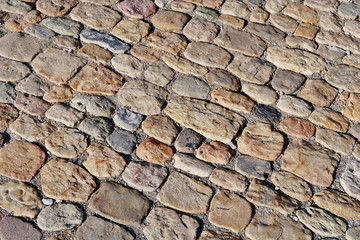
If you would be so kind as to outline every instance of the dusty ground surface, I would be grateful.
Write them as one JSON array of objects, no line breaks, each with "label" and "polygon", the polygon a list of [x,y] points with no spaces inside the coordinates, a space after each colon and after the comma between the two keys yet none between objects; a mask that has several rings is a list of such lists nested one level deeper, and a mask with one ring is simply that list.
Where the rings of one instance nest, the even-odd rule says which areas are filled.
[{"label": "dusty ground surface", "polygon": [[273,0],[26,0],[0,0],[0,240],[73,239],[150,239],[207,239],[287,239],[360,239],[360,41],[360,1]]}]

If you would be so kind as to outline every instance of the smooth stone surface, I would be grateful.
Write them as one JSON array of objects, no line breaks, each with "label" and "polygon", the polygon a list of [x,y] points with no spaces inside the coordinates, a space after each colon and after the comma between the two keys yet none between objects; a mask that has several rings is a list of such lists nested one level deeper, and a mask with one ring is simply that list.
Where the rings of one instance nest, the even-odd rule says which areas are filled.
[{"label": "smooth stone surface", "polygon": [[158,189],[164,181],[167,176],[168,172],[166,168],[154,165],[152,165],[142,162],[138,163],[136,162],[132,162],[128,165],[127,165],[122,175],[123,180],[131,187],[143,192],[152,192]]},{"label": "smooth stone surface", "polygon": [[79,23],[66,18],[57,18],[49,17],[44,19],[41,23],[44,26],[59,34],[67,36],[73,36],[79,34],[83,26]]},{"label": "smooth stone surface", "polygon": [[225,168],[222,168],[218,167],[212,171],[210,177],[209,176],[209,181],[223,188],[230,190],[230,191],[243,192],[245,191],[248,184],[247,183],[247,178],[233,170]]},{"label": "smooth stone surface", "polygon": [[115,70],[120,73],[129,76],[133,78],[138,78],[143,73],[144,69],[143,63],[141,61],[134,57],[130,55],[126,54],[117,54],[111,61],[112,64]]},{"label": "smooth stone surface", "polygon": [[79,124],[78,129],[83,132],[93,137],[98,140],[104,140],[113,132],[114,126],[113,122],[110,119],[102,117],[89,117],[87,118],[86,118]]},{"label": "smooth stone surface", "polygon": [[145,216],[150,208],[150,204],[149,200],[137,191],[123,186],[117,183],[111,182],[104,182],[96,192],[90,198],[88,207],[97,214],[105,218],[120,224],[125,225],[135,226],[139,226],[142,220]]},{"label": "smooth stone surface", "polygon": [[241,84],[239,79],[235,76],[231,74],[227,71],[220,69],[211,69],[205,76],[205,78],[208,84],[214,86],[219,86],[229,90],[236,91],[240,88]]},{"label": "smooth stone surface", "polygon": [[0,222],[0,238],[6,240],[30,239],[33,240],[40,240],[42,236],[41,232],[37,229],[32,226],[32,224],[21,220],[21,219],[13,217],[4,217]]},{"label": "smooth stone surface", "polygon": [[[231,142],[238,130],[242,125],[243,121],[243,117],[234,113],[232,113],[226,109],[213,104],[198,100],[183,98],[176,98],[169,101],[169,102],[165,109],[165,113],[174,120],[178,122],[186,127],[194,130],[208,138],[226,143]],[[218,122],[215,127],[214,122]],[[196,105],[196,109],[192,108]]]},{"label": "smooth stone surface", "polygon": [[117,128],[115,128],[115,129],[106,139],[108,143],[115,151],[120,152],[126,154],[131,154],[133,151],[135,147],[136,143],[136,139],[135,135],[127,131],[122,130]]},{"label": "smooth stone surface", "polygon": [[82,223],[84,218],[84,214],[82,210],[75,205],[71,204],[58,204],[50,206],[43,209],[40,213],[37,218],[37,224],[39,228],[45,231],[56,231],[70,229],[74,228],[78,226]]},{"label": "smooth stone surface", "polygon": [[147,116],[145,120],[142,123],[142,128],[144,132],[145,133],[149,136],[154,138],[159,141],[169,145],[173,144],[172,143],[175,139],[177,135],[177,130],[174,120],[173,122],[170,118],[159,115]]},{"label": "smooth stone surface", "polygon": [[63,51],[53,48],[49,48],[44,51],[45,52],[38,54],[32,62],[31,65],[37,74],[41,76],[58,85],[63,84],[69,80],[76,73],[78,69],[84,65],[84,61],[78,57]]},{"label": "smooth stone surface", "polygon": [[214,168],[210,165],[200,160],[189,155],[188,155],[181,153],[176,153],[173,158],[174,158],[174,162],[173,166],[178,169],[196,176],[203,177],[209,177]]},{"label": "smooth stone surface", "polygon": [[113,120],[116,126],[129,131],[135,131],[140,125],[143,119],[142,115],[131,111],[125,108],[120,108],[116,113],[113,118]]},{"label": "smooth stone surface", "polygon": [[340,133],[325,129],[321,128],[317,128],[315,138],[316,136],[315,140],[324,146],[334,151],[344,155],[348,155],[351,153],[354,143],[355,145],[355,140],[352,136]]},{"label": "smooth stone surface", "polygon": [[244,83],[243,81],[242,87],[242,91],[247,95],[259,103],[262,104],[270,105],[275,103],[278,99],[278,95],[275,90],[268,86],[255,84],[249,83]]},{"label": "smooth stone surface", "polygon": [[116,9],[117,7],[122,13],[128,17],[133,18],[141,18],[139,19],[145,18],[151,15],[156,12],[156,6],[153,1],[149,0],[124,0],[116,5]]},{"label": "smooth stone surface", "polygon": [[345,132],[348,130],[349,126],[349,121],[341,114],[340,113],[328,108],[316,108],[311,114],[308,119],[313,123],[322,127],[325,128],[335,131],[341,132]]},{"label": "smooth stone surface", "polygon": [[245,176],[249,178],[254,178],[262,180],[266,180],[265,179],[272,171],[270,162],[261,160],[256,158],[246,156],[242,156],[237,158],[236,159],[235,166],[235,170]]},{"label": "smooth stone surface", "polygon": [[[208,69],[198,64],[181,57],[170,54],[165,54],[162,58],[166,65],[178,72],[185,74],[190,74],[199,77],[204,76],[208,71]],[[164,80],[164,84],[166,85],[169,81],[165,82]],[[167,81],[170,77],[166,79]]]},{"label": "smooth stone surface", "polygon": [[45,153],[36,145],[28,142],[22,141],[13,141],[0,149],[0,165],[2,166],[0,169],[0,175],[16,180],[29,182],[36,174],[43,164],[45,160]]},{"label": "smooth stone surface", "polygon": [[142,38],[144,38],[150,31],[150,25],[147,23],[141,20],[133,19],[125,19],[121,21],[112,29],[111,34],[127,42],[134,43],[140,42]]},{"label": "smooth stone surface", "polygon": [[168,67],[166,62],[166,58],[166,54],[163,58],[163,62],[164,60],[165,64],[160,62],[159,63],[155,65],[151,65],[145,70],[144,75],[145,80],[159,86],[164,87],[172,80],[174,75],[174,71],[169,67]]},{"label": "smooth stone surface", "polygon": [[78,130],[72,129],[61,128],[54,132],[45,140],[45,145],[48,150],[53,154],[59,157],[64,158],[75,158],[83,152],[85,151],[88,145],[86,137]]},{"label": "smooth stone surface", "polygon": [[110,148],[102,145],[94,144],[88,147],[86,151],[88,155],[87,159],[83,163],[83,165],[90,173],[96,177],[100,178],[117,177],[122,173],[126,165],[125,159],[119,154]]},{"label": "smooth stone surface", "polygon": [[49,16],[56,17],[63,16],[70,12],[70,10],[78,4],[78,0],[69,0],[65,1],[51,0],[38,0],[36,3],[36,9],[43,13]]},{"label": "smooth stone surface", "polygon": [[0,38],[0,56],[14,60],[22,62],[30,62],[36,54],[40,52],[41,48],[41,44],[39,40],[29,35],[20,33],[7,33],[4,37]]},{"label": "smooth stone surface", "polygon": [[174,143],[174,145],[177,151],[185,153],[192,153],[194,152],[196,148],[198,148],[203,140],[203,138],[201,135],[194,131],[190,129],[186,128],[184,128],[178,135]]},{"label": "smooth stone surface", "polygon": [[13,86],[8,83],[6,83],[0,82],[0,103],[13,103],[16,97],[16,93]]},{"label": "smooth stone surface", "polygon": [[18,216],[27,217],[32,219],[36,217],[36,216],[40,211],[42,207],[42,203],[38,194],[35,188],[29,186],[22,183],[18,183],[10,181],[0,184],[0,207],[8,212],[13,214],[14,216]]},{"label": "smooth stone surface", "polygon": [[332,86],[325,82],[320,80],[312,80],[310,79],[305,82],[305,84],[301,90],[297,93],[297,96],[309,102],[318,106],[327,107],[329,107],[334,100],[337,95],[338,91],[337,89],[332,87]]},{"label": "smooth stone surface", "polygon": [[91,64],[86,66],[71,80],[70,87],[74,90],[81,92],[93,94],[110,95],[114,95],[118,91],[122,84],[123,77],[115,72],[105,67],[99,65]]},{"label": "smooth stone surface", "polygon": [[158,207],[151,210],[145,221],[145,227],[143,231],[145,235],[148,240],[169,239],[177,240],[184,239],[195,239],[197,230],[200,225],[197,220],[184,214],[180,214],[173,210],[166,208],[162,208]]},{"label": "smooth stone surface", "polygon": [[277,108],[286,113],[292,115],[299,117],[307,117],[311,114],[312,110],[311,105],[304,101],[299,98],[291,96],[292,95],[281,95],[277,103]]},{"label": "smooth stone surface", "polygon": [[360,177],[359,173],[360,169],[360,161],[356,160],[353,160],[348,162],[345,168],[340,177],[340,183],[346,193],[350,196],[355,198],[359,200],[360,198],[360,189],[359,185],[360,181]]},{"label": "smooth stone surface", "polygon": [[196,151],[196,157],[204,161],[212,163],[225,165],[229,162],[232,156],[235,152],[228,146],[220,142],[216,141],[212,141],[208,143],[203,143]]},{"label": "smooth stone surface", "polygon": [[210,87],[203,81],[197,78],[191,76],[185,75],[181,75],[174,79],[172,86],[172,90],[179,95],[191,98],[206,99],[207,99],[207,97],[210,92]]},{"label": "smooth stone surface", "polygon": [[114,53],[123,53],[127,51],[130,48],[129,45],[118,39],[105,33],[103,33],[90,29],[86,29],[81,32],[80,36],[80,40],[86,43],[90,43],[99,45],[100,46],[109,50]]},{"label": "smooth stone surface", "polygon": [[73,128],[75,126],[83,119],[84,115],[84,114],[73,108],[64,105],[59,103],[52,105],[45,113],[45,115],[48,119],[59,122],[65,125],[65,126]]},{"label": "smooth stone surface", "polygon": [[201,182],[188,177],[187,176],[177,172],[172,172],[158,194],[157,198],[162,204],[180,211],[192,214],[197,214],[206,212],[211,198],[213,193],[210,187],[207,186]]},{"label": "smooth stone surface", "polygon": [[209,42],[213,40],[217,35],[219,31],[219,27],[214,23],[205,19],[201,18],[192,18],[186,25],[183,30],[183,34],[188,38],[194,41]]},{"label": "smooth stone surface", "polygon": [[315,126],[308,120],[300,118],[290,117],[286,117],[281,121],[279,125],[279,129],[284,132],[288,135],[294,137],[305,139],[308,139],[315,134]]},{"label": "smooth stone surface", "polygon": [[165,31],[171,32],[182,33],[182,30],[187,22],[189,18],[189,16],[183,13],[178,12],[174,11],[164,10],[162,9],[157,11],[155,15],[151,17],[151,22],[155,27],[156,28]]},{"label": "smooth stone surface", "polygon": [[240,232],[242,230],[250,223],[252,215],[252,205],[248,201],[241,197],[235,194],[228,191],[221,191],[216,193],[211,202],[209,213],[209,221],[216,226],[224,228],[232,231],[236,233]]},{"label": "smooth stone surface", "polygon": [[88,95],[84,95],[80,94],[82,95],[78,95],[71,99],[70,104],[70,106],[82,112],[86,112],[91,115],[95,116],[104,117],[110,117],[115,111],[116,106],[115,105],[112,101],[105,97],[100,96]]},{"label": "smooth stone surface", "polygon": [[108,221],[106,221],[100,218],[90,216],[86,220],[77,230],[75,236],[77,240],[133,240],[133,236],[124,228],[117,225]]},{"label": "smooth stone surface", "polygon": [[20,80],[24,78],[31,73],[29,68],[24,64],[16,61],[8,60],[4,60],[0,61],[0,81],[3,82],[15,82]]},{"label": "smooth stone surface", "polygon": [[174,153],[172,149],[168,146],[152,138],[149,138],[140,143],[136,150],[136,155],[141,159],[147,162],[160,165],[164,165],[168,163]]},{"label": "smooth stone surface", "polygon": [[289,144],[282,157],[282,169],[290,172],[302,178],[308,182],[319,186],[326,187],[330,186],[333,180],[333,174],[335,170],[340,159],[339,155],[330,150],[314,144],[304,141],[298,141],[296,142],[292,142]]},{"label": "smooth stone surface", "polygon": [[187,44],[187,40],[185,36],[174,33],[165,32],[161,31],[158,31],[151,34],[150,34],[146,41],[147,46],[148,46],[167,52],[171,54],[178,55],[185,51]]}]

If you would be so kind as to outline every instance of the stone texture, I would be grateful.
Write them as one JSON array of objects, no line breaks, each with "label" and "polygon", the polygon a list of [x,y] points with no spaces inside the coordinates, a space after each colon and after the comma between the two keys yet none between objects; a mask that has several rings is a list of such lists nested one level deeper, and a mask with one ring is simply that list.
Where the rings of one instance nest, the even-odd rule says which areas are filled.
[{"label": "stone texture", "polygon": [[276,123],[280,121],[281,114],[276,108],[266,105],[259,104],[254,107],[252,113],[255,118],[261,122],[272,124],[270,123]]},{"label": "stone texture", "polygon": [[270,20],[271,24],[282,31],[287,32],[294,32],[298,25],[297,21],[292,18],[281,13],[277,13],[275,14],[271,14],[270,16]]},{"label": "stone texture", "polygon": [[150,207],[150,203],[148,199],[141,194],[135,190],[128,188],[116,183],[112,182],[103,182],[100,187],[91,197],[88,205],[91,210],[103,217],[120,224],[134,226],[139,226],[142,220],[147,213]]},{"label": "stone texture", "polygon": [[22,62],[30,62],[36,54],[40,52],[41,48],[41,44],[39,40],[35,38],[25,34],[17,33],[9,33],[0,39],[0,56],[2,56],[14,60]]},{"label": "stone texture", "polygon": [[111,70],[105,67],[99,65],[91,64],[86,66],[71,80],[70,87],[74,90],[81,92],[93,94],[110,95],[114,95],[119,89],[122,85],[122,76]]},{"label": "stone texture", "polygon": [[319,18],[317,12],[309,7],[305,5],[298,3],[292,3],[285,7],[283,11],[284,14],[291,17],[301,21],[304,22],[312,24],[317,24],[319,20]]},{"label": "stone texture", "polygon": [[222,14],[224,14],[239,17],[243,18],[247,16],[249,13],[250,12],[246,4],[245,3],[234,0],[226,0],[222,6],[221,11]]},{"label": "stone texture", "polygon": [[79,124],[78,129],[83,132],[98,140],[105,140],[110,134],[114,129],[114,125],[112,121],[107,118],[101,117],[87,117]]},{"label": "stone texture", "polygon": [[99,63],[105,65],[109,63],[113,56],[111,52],[108,50],[101,47],[97,45],[93,44],[89,43],[91,44],[86,44],[81,48],[77,51],[78,54],[83,56],[99,64]]},{"label": "stone texture", "polygon": [[217,141],[213,141],[209,143],[203,143],[196,151],[196,157],[207,162],[218,164],[223,164],[223,165],[227,164],[234,153],[234,152],[231,148],[224,144]]},{"label": "stone texture", "polygon": [[282,150],[284,143],[284,139],[282,135],[278,132],[272,130],[271,125],[262,123],[256,123],[248,126],[243,130],[242,134],[238,140],[237,145],[238,143],[238,149],[241,153],[245,154],[265,160],[270,161],[275,161],[280,154]]},{"label": "stone texture", "polygon": [[83,118],[84,114],[75,109],[69,107],[59,103],[52,105],[45,113],[45,115],[48,119],[59,122],[63,124],[68,127],[73,127],[77,125]]},{"label": "stone texture", "polygon": [[197,6],[189,2],[177,1],[159,0],[155,0],[155,2],[159,7],[163,5],[156,3],[159,2],[170,2],[170,8],[173,10],[186,13],[190,13],[194,11],[196,7]]},{"label": "stone texture", "polygon": [[360,38],[360,33],[359,28],[360,26],[358,21],[346,21],[344,25],[344,29],[343,27],[344,32],[350,34],[355,37],[358,38]]},{"label": "stone texture", "polygon": [[67,87],[63,85],[61,86],[55,86],[57,85],[53,86],[48,90],[44,93],[43,99],[47,101],[48,102],[54,103],[59,102],[66,102],[70,101],[73,97],[73,93],[71,89],[72,88]]},{"label": "stone texture", "polygon": [[251,183],[245,196],[247,200],[256,205],[270,208],[279,212],[285,215],[292,213],[297,207],[298,203],[296,200],[291,198],[279,191],[277,191],[269,187],[265,182],[255,179]]},{"label": "stone texture", "polygon": [[314,195],[313,199],[315,204],[324,209],[342,218],[349,220],[355,220],[353,221],[359,220],[360,204],[359,202],[345,194],[334,190],[322,190]]},{"label": "stone texture", "polygon": [[67,36],[60,35],[56,36],[51,39],[53,44],[67,49],[76,50],[80,48],[81,46],[81,44],[79,40],[70,36]]},{"label": "stone texture", "polygon": [[100,218],[90,216],[77,230],[75,236],[77,240],[111,240],[109,239],[118,240],[133,240],[133,236],[124,228],[110,222],[103,220]]},{"label": "stone texture", "polygon": [[273,184],[277,186],[280,190],[291,197],[296,199],[300,201],[308,201],[312,196],[312,192],[311,185],[307,183],[307,182],[296,176],[288,172],[284,171],[274,171],[271,176],[271,180]]},{"label": "stone texture", "polygon": [[102,145],[94,144],[88,147],[86,151],[88,155],[87,159],[83,162],[83,166],[93,175],[99,178],[118,177],[123,171],[125,167],[126,162],[122,156],[110,148]]},{"label": "stone texture", "polygon": [[172,89],[176,94],[190,98],[207,99],[207,97],[210,92],[210,88],[207,84],[207,83],[197,78],[191,76],[185,75],[181,75],[174,79],[172,86]]},{"label": "stone texture", "polygon": [[0,119],[0,131],[4,132],[11,122],[13,122],[19,115],[18,110],[15,108],[5,104],[0,103],[0,113],[2,117]]},{"label": "stone texture", "polygon": [[24,15],[25,14],[31,10],[31,6],[21,1],[14,0],[11,0],[7,1],[1,1],[0,4],[0,8],[2,11],[11,13]]},{"label": "stone texture", "polygon": [[231,191],[244,192],[247,186],[247,182],[246,177],[236,172],[236,171],[225,168],[217,168],[212,171],[212,172],[209,178],[210,181],[215,184],[223,188],[227,189]]},{"label": "stone texture", "polygon": [[158,189],[163,182],[167,176],[168,172],[166,168],[154,165],[152,165],[142,162],[139,163],[135,162],[131,162],[125,169],[122,175],[123,180],[131,187],[144,192],[152,192]]},{"label": "stone texture", "polygon": [[272,170],[271,167],[271,163],[267,161],[264,161],[259,159],[246,156],[241,156],[236,159],[235,166],[235,170],[245,176],[249,178],[254,178],[258,179],[263,180],[270,174]]},{"label": "stone texture", "polygon": [[188,155],[181,153],[176,153],[173,158],[174,158],[174,162],[173,166],[178,169],[196,176],[203,177],[209,177],[214,168],[210,165],[189,155]]},{"label": "stone texture", "polygon": [[145,115],[155,115],[160,113],[165,101],[167,95],[167,91],[163,88],[153,84],[138,80],[130,81],[125,84],[120,90],[117,95],[120,102],[123,106],[129,108],[129,110]]},{"label": "stone texture", "polygon": [[245,20],[241,18],[235,17],[234,16],[221,14],[218,18],[218,21],[223,24],[235,29],[240,30],[245,26]]},{"label": "stone texture", "polygon": [[20,80],[24,78],[28,75],[30,74],[30,69],[24,64],[16,61],[8,60],[3,60],[1,61],[0,62],[0,81],[3,82],[15,82]]},{"label": "stone texture", "polygon": [[360,69],[355,68],[351,66],[345,65],[339,65],[337,66],[332,68],[327,72],[325,76],[325,80],[332,85],[338,88],[343,89],[347,91],[356,93],[360,93]]},{"label": "stone texture", "polygon": [[[165,54],[162,58],[166,65],[175,70],[181,73],[186,74],[190,74],[199,77],[203,76],[208,72],[207,68],[181,57],[170,54]],[[168,83],[168,81],[164,81],[164,84],[161,85],[163,85]],[[145,74],[145,79],[146,77],[146,72]],[[165,79],[168,80],[168,78]]]},{"label": "stone texture", "polygon": [[[160,62],[159,63],[155,65],[151,65],[145,70],[144,75],[145,80],[159,86],[164,87],[172,80],[174,75],[174,71],[165,64]],[[163,61],[166,62],[165,57],[163,57]],[[198,66],[202,69],[204,67]]]},{"label": "stone texture", "polygon": [[49,107],[49,106],[46,102],[39,98],[30,95],[26,96],[25,94],[19,93],[16,98],[14,102],[14,106],[18,108],[20,110],[28,114],[35,116],[43,115],[45,112]]},{"label": "stone texture", "polygon": [[276,46],[274,47],[269,47],[267,50],[267,55],[266,59],[278,67],[286,70],[290,70],[296,72],[306,75],[310,75],[316,73],[320,73],[325,70],[325,63],[323,59],[315,54],[300,50],[296,49],[289,49]]},{"label": "stone texture", "polygon": [[131,18],[141,18],[139,19],[145,18],[151,15],[156,12],[156,7],[152,0],[125,0],[115,5],[123,14]]},{"label": "stone texture", "polygon": [[[345,168],[340,177],[340,183],[346,193],[350,196],[355,198],[359,200],[360,198],[360,186],[359,188],[360,177],[359,173],[360,169],[360,162],[356,160],[353,160],[348,162]],[[359,147],[356,148],[359,149]]]},{"label": "stone texture", "polygon": [[184,128],[178,135],[174,143],[174,145],[177,151],[185,153],[192,153],[194,152],[196,148],[198,148],[203,140],[203,137],[199,134],[192,130],[187,128]]},{"label": "stone texture", "polygon": [[160,59],[160,52],[157,50],[153,48],[142,45],[136,45],[130,50],[130,54],[135,57],[142,61],[145,61],[151,63],[158,62]]},{"label": "stone texture", "polygon": [[201,234],[199,240],[236,240],[239,238],[227,232],[217,231],[215,232],[207,230],[204,230]]},{"label": "stone texture", "polygon": [[354,121],[356,122],[360,122],[360,108],[359,110],[360,104],[360,94],[350,93],[351,94],[345,93],[344,92],[341,96],[341,98],[343,101],[343,105],[341,111],[341,113],[349,119]]},{"label": "stone texture", "polygon": [[152,138],[148,138],[139,145],[136,150],[136,155],[141,159],[147,162],[161,165],[165,165],[171,158],[174,154],[172,148]]},{"label": "stone texture", "polygon": [[226,191],[221,191],[216,193],[211,202],[209,213],[209,221],[216,226],[224,228],[232,231],[236,233],[240,232],[243,229],[250,223],[252,216],[252,205],[247,201],[243,198],[233,193]]},{"label": "stone texture", "polygon": [[34,95],[39,97],[44,95],[46,91],[49,91],[51,87],[51,84],[47,81],[39,77],[34,74],[32,74],[17,84],[15,87],[16,90],[26,94]]},{"label": "stone texture", "polygon": [[116,113],[116,114],[113,118],[113,120],[116,126],[129,131],[135,131],[140,125],[143,119],[142,115],[136,113],[129,110],[125,108],[120,108]]},{"label": "stone texture", "polygon": [[[346,35],[342,33],[334,33],[330,32],[331,30],[329,31],[320,31],[317,35],[315,39],[317,43],[321,44],[325,44],[343,49],[349,51],[350,51],[356,54],[360,54],[360,48],[358,44],[359,44],[360,40],[356,38],[352,38],[351,36]],[[333,18],[334,24],[338,24],[336,17],[334,20]],[[338,30],[336,31],[341,31],[341,26],[337,26]],[[328,22],[325,22],[324,25],[328,24]],[[330,26],[333,25],[332,23]]]},{"label": "stone texture", "polygon": [[36,3],[36,9],[43,13],[49,16],[56,17],[63,16],[70,12],[70,10],[78,4],[78,0],[51,0],[38,0]]},{"label": "stone texture", "polygon": [[321,209],[313,207],[309,207],[302,210],[296,211],[296,215],[303,224],[310,229],[316,233],[322,236],[331,237],[337,237],[343,235],[347,229],[346,224],[342,219],[336,217]]},{"label": "stone texture", "polygon": [[[176,98],[169,101],[169,102],[165,109],[165,113],[174,120],[178,122],[186,127],[194,130],[208,138],[226,143],[230,142],[234,137],[238,130],[243,125],[243,117],[242,117],[216,105],[199,100],[188,99],[184,98]],[[196,109],[192,108],[196,105]]]},{"label": "stone texture", "polygon": [[37,218],[37,223],[40,229],[47,231],[56,231],[70,229],[74,228],[80,225],[84,218],[84,213],[80,208],[75,205],[71,204],[57,204],[55,205],[49,206],[43,209],[40,213]]},{"label": "stone texture", "polygon": [[308,117],[312,111],[311,105],[310,105],[306,102],[296,97],[290,96],[292,95],[282,95],[279,99],[277,103],[277,108],[286,113],[292,115],[300,117]]},{"label": "stone texture", "polygon": [[149,136],[154,138],[159,141],[169,145],[173,144],[172,143],[175,139],[177,135],[177,131],[175,123],[170,119],[170,118],[158,115],[148,116],[142,123],[142,128],[144,132],[145,133]]},{"label": "stone texture", "polygon": [[28,142],[22,141],[13,141],[0,149],[0,161],[2,168],[0,168],[0,175],[16,180],[29,182],[35,175],[44,162],[45,160],[45,153],[36,145]]},{"label": "stone texture", "polygon": [[79,166],[66,160],[52,160],[43,167],[41,171],[41,185],[43,193],[48,197],[58,200],[63,200],[79,202],[86,202],[90,195],[94,190],[96,186],[95,180],[93,178],[88,172]]},{"label": "stone texture", "polygon": [[160,31],[158,31],[149,35],[149,36],[146,41],[146,44],[151,47],[176,55],[180,55],[181,53],[185,51],[187,44],[187,39],[183,35],[179,35],[179,34]]},{"label": "stone texture", "polygon": [[242,86],[242,91],[257,102],[261,104],[265,104],[270,105],[275,103],[278,99],[278,94],[270,87],[263,85],[254,84],[250,83],[243,83]]},{"label": "stone texture", "polygon": [[33,228],[32,224],[21,220],[21,219],[13,217],[5,217],[1,220],[0,225],[0,235],[1,239],[8,240],[27,239],[36,240],[40,240],[42,236],[41,232],[34,227]]},{"label": "stone texture", "polygon": [[347,119],[338,112],[335,111],[328,108],[318,108],[313,111],[309,117],[309,120],[313,123],[322,127],[335,131],[341,132],[345,132],[347,131],[349,127],[349,123]]},{"label": "stone texture", "polygon": [[13,103],[16,97],[16,93],[13,86],[11,84],[7,83],[0,82],[0,103]]},{"label": "stone texture", "polygon": [[215,10],[210,8],[199,6],[198,6],[195,11],[195,16],[197,17],[201,17],[211,21],[215,21],[218,17],[219,15],[218,11]]},{"label": "stone texture", "polygon": [[293,137],[305,139],[308,139],[315,134],[315,126],[309,121],[305,119],[292,117],[286,117],[280,122],[279,127],[280,130]]},{"label": "stone texture", "polygon": [[250,98],[243,94],[226,90],[224,90],[218,89],[220,90],[215,90],[211,92],[211,97],[214,102],[219,104],[230,109],[231,110],[238,112],[250,113],[255,104]]},{"label": "stone texture", "polygon": [[116,128],[106,139],[108,143],[115,151],[120,152],[126,154],[131,154],[133,151],[135,147],[136,143],[136,139],[135,135],[129,132],[122,130]]},{"label": "stone texture", "polygon": [[53,48],[47,48],[44,52],[37,55],[31,64],[37,74],[41,76],[58,85],[63,84],[67,81],[72,77],[73,77],[77,70],[85,64],[80,58],[60,50]]},{"label": "stone texture", "polygon": [[214,43],[227,49],[245,54],[251,56],[258,57],[262,55],[266,47],[266,43],[258,37],[251,34],[243,31],[239,31],[229,27],[222,30],[218,36],[214,39]]},{"label": "stone texture", "polygon": [[61,128],[54,132],[45,140],[45,145],[48,150],[53,154],[59,157],[64,158],[75,158],[83,152],[85,151],[88,145],[86,137],[80,132],[74,129]]},{"label": "stone texture", "polygon": [[298,92],[297,96],[315,105],[323,107],[329,107],[334,100],[338,92],[338,90],[325,82],[326,81],[308,79],[305,83],[304,87]]},{"label": "stone texture", "polygon": [[354,143],[355,145],[355,140],[352,136],[344,134],[321,128],[317,128],[315,140],[324,146],[334,151],[344,155],[348,155],[351,153]]},{"label": "stone texture", "polygon": [[330,186],[333,180],[333,174],[335,170],[340,159],[338,154],[335,154],[334,152],[327,149],[311,143],[304,141],[299,142],[293,142],[289,144],[282,158],[282,169],[283,169],[292,173],[315,185],[326,187]]},{"label": "stone texture", "polygon": [[359,5],[357,5],[353,3],[352,3],[345,2],[341,3],[338,9],[338,14],[342,17],[346,19],[354,20],[360,13],[360,9]]},{"label": "stone texture", "polygon": [[108,117],[112,116],[115,111],[116,106],[115,105],[112,101],[105,97],[99,96],[90,95],[86,95],[80,94],[82,95],[78,95],[71,99],[70,104],[70,106],[82,112],[86,112],[91,115],[95,116],[104,117]]},{"label": "stone texture", "polygon": [[151,19],[151,23],[158,29],[165,31],[172,32],[181,33],[183,29],[189,18],[189,16],[183,13],[178,12],[174,11],[164,10],[160,10],[156,12],[156,13]]},{"label": "stone texture", "polygon": [[112,29],[111,34],[127,42],[133,43],[137,43],[138,42],[147,35],[149,34],[150,30],[150,25],[147,23],[141,20],[135,19],[125,19],[121,21]]},{"label": "stone texture", "polygon": [[286,34],[281,31],[275,27],[269,25],[265,25],[256,23],[249,23],[245,28],[248,32],[253,34],[261,38],[262,39],[270,42],[281,41],[285,38]]},{"label": "stone texture", "polygon": [[177,172],[172,172],[158,194],[157,198],[162,204],[180,211],[192,214],[197,214],[206,212],[211,198],[213,194],[211,188],[200,182]]},{"label": "stone texture", "polygon": [[236,91],[240,88],[241,84],[239,79],[227,71],[220,69],[211,69],[205,76],[205,78],[208,84],[214,86],[218,86],[229,90]]},{"label": "stone texture", "polygon": [[82,2],[87,2],[95,4],[100,5],[110,6],[119,2],[119,0],[79,0]]},{"label": "stone texture", "polygon": [[50,124],[44,121],[41,121],[34,117],[24,114],[23,114],[15,120],[9,127],[9,130],[19,136],[28,141],[33,142],[44,139],[50,135],[54,130],[54,127]]},{"label": "stone texture", "polygon": [[145,235],[148,240],[167,239],[179,240],[182,239],[187,239],[191,240],[196,238],[196,234],[199,224],[197,220],[184,214],[180,214],[173,210],[166,208],[162,208],[158,207],[151,210],[145,221],[145,227],[143,231]]},{"label": "stone texture", "polygon": [[112,64],[115,70],[120,73],[129,76],[133,78],[138,78],[143,73],[144,69],[143,63],[139,60],[136,58],[130,55],[126,54],[117,54],[111,61]]},{"label": "stone texture", "polygon": [[59,34],[69,36],[73,36],[79,34],[83,26],[79,23],[66,18],[55,18],[49,17],[45,19],[40,23],[44,26]]},{"label": "stone texture", "polygon": [[22,183],[18,183],[10,181],[4,183],[0,185],[0,207],[11,213],[15,216],[19,216],[26,217],[33,219],[40,212],[42,205],[40,198],[35,188],[29,186]]},{"label": "stone texture", "polygon": [[219,31],[219,27],[214,23],[205,19],[201,18],[192,18],[186,25],[183,30],[183,34],[188,38],[194,41],[209,42],[213,40],[217,35]]}]

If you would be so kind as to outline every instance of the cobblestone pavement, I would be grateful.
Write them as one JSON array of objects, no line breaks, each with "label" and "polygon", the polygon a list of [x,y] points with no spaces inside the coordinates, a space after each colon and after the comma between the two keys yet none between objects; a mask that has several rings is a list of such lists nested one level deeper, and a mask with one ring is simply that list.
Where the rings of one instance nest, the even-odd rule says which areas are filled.
[{"label": "cobblestone pavement", "polygon": [[133,239],[164,240],[229,240],[242,239],[261,240],[360,239],[360,0],[354,0],[145,0],[0,0],[0,240],[129,240]]}]

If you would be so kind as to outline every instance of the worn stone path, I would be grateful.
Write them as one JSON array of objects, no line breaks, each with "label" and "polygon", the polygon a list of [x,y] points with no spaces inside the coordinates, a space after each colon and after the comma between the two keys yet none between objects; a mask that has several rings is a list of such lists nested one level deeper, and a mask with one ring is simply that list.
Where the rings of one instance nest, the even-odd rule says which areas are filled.
[{"label": "worn stone path", "polygon": [[0,0],[0,240],[239,240],[261,240],[360,239],[360,0]]}]

